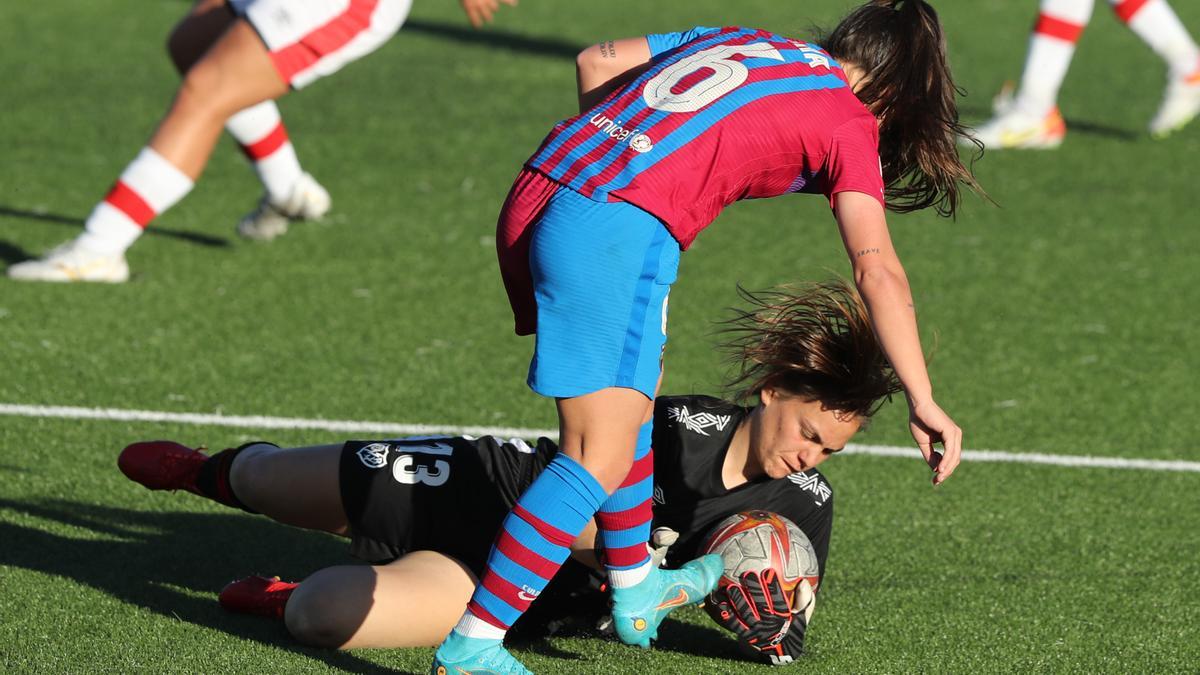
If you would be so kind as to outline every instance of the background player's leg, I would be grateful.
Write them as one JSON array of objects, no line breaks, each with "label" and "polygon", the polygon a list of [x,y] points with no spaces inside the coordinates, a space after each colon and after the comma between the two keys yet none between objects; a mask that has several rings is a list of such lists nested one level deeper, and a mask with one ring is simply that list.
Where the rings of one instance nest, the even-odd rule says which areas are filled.
[{"label": "background player's leg", "polygon": [[1117,17],[1154,50],[1168,64],[1168,84],[1162,105],[1150,124],[1150,131],[1157,136],[1165,135],[1187,124],[1200,113],[1200,48],[1166,0],[1110,0]]},{"label": "background player's leg", "polygon": [[1057,97],[1075,51],[1076,45],[1093,12],[1095,0],[1042,0],[1039,14],[1030,39],[1026,61],[1015,98],[998,102],[995,118],[975,129],[974,136],[990,149],[1007,148],[1052,148],[1060,145],[1066,128],[1057,109]]},{"label": "background player's leg", "polygon": [[[326,191],[303,171],[277,106],[273,100],[267,100],[235,113],[226,121],[225,127],[250,163],[264,188],[265,196],[258,209],[246,217],[239,226],[239,233],[255,239],[271,239],[287,230],[288,214],[309,218],[318,217],[328,210],[330,200]],[[193,9],[173,31],[168,41],[168,50],[178,71],[183,75],[196,63],[237,17],[224,0],[198,0]]]},{"label": "background player's leg", "polygon": [[236,19],[209,50],[188,71],[167,114],[142,152],[125,170],[111,191],[89,216],[82,236],[47,255],[45,259],[11,266],[8,274],[17,279],[55,281],[125,281],[129,273],[122,254],[141,234],[152,219],[184,197],[206,164],[226,119],[239,110],[286,93],[287,86],[275,68],[263,43],[248,22]]},{"label": "background player's leg", "polygon": [[237,226],[237,232],[244,237],[264,241],[269,241],[287,232],[291,220],[320,218],[327,213],[332,203],[327,190],[302,168],[275,101],[265,101],[233,114],[226,124],[226,128],[235,139],[244,155],[251,164],[264,188],[264,194],[255,210],[244,216]]},{"label": "background player's leg", "polygon": [[234,21],[213,46],[187,72],[170,110],[150,140],[149,147],[193,179],[199,176],[227,119],[236,112],[263,101],[275,99],[288,92],[288,87],[275,67],[264,44],[251,26],[243,18]]},{"label": "background player's leg", "polygon": [[1180,77],[1194,73],[1200,64],[1200,49],[1170,5],[1164,0],[1109,0],[1117,17],[1132,30],[1166,62],[1172,74]]},{"label": "background player's leg", "polygon": [[1042,0],[1039,16],[1030,39],[1029,49],[1016,100],[1017,107],[1031,116],[1043,117],[1051,112],[1057,104],[1057,97],[1075,51],[1077,43],[1093,12],[1094,0]]},{"label": "background player's leg", "polygon": [[345,535],[349,529],[341,496],[339,477],[343,444],[283,449],[265,443],[247,447],[240,451],[230,464],[228,471],[228,482],[234,494],[247,507],[283,524]]},{"label": "background player's leg", "polygon": [[476,585],[476,579],[466,566],[446,555],[430,551],[416,551],[386,566],[342,566],[323,569],[304,580],[295,590],[287,602],[285,616],[288,629],[297,640],[313,646],[348,649],[361,648],[390,648],[435,646],[445,638],[461,615]]}]

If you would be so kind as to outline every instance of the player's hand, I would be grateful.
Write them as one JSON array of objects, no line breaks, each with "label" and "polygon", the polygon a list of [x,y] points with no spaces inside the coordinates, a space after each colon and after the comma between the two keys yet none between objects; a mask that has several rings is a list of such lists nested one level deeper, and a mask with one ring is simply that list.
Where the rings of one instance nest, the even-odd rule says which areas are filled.
[{"label": "player's hand", "polygon": [[488,23],[492,22],[494,14],[499,8],[501,2],[510,6],[517,6],[517,0],[460,0],[461,5],[469,20],[473,27],[479,28]]},{"label": "player's hand", "polygon": [[[954,422],[931,398],[925,402],[917,404],[910,401],[910,430],[925,460],[935,473],[932,480],[935,486],[948,479],[960,462],[962,445],[962,431]],[[944,449],[939,453],[933,446],[940,442]]]},{"label": "player's hand", "polygon": [[802,610],[791,607],[774,570],[769,569],[761,572],[751,571],[742,575],[741,583],[729,585],[713,594],[718,602],[718,621],[737,636],[740,651],[759,661],[776,665],[785,665],[802,655],[807,627],[806,615]]}]

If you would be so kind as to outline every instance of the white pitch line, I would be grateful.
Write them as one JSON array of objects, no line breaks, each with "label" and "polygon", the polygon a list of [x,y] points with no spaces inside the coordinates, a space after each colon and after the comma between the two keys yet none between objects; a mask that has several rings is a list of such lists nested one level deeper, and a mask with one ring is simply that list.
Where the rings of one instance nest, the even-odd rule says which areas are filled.
[{"label": "white pitch line", "polygon": [[307,429],[357,433],[373,432],[383,434],[412,435],[431,435],[435,434],[532,438],[542,436],[557,438],[557,430],[520,428],[414,424],[362,421],[314,419],[261,416],[233,416],[214,414],[55,406],[0,404],[0,415],[41,418],[85,419],[111,421],[157,422],[240,428],[299,430]]},{"label": "white pitch line", "polygon": [[[508,437],[532,439],[539,437],[557,438],[557,430],[529,428],[415,424],[386,422],[230,415],[60,406],[45,406],[0,403],[0,414],[20,417],[169,423],[256,429],[310,430],[407,435],[431,435],[435,434]],[[1078,455],[1062,455],[983,450],[963,450],[963,460],[970,462],[995,462],[1051,465],[1055,466],[1200,473],[1200,462],[1173,460],[1134,459]],[[915,448],[892,446],[848,444],[844,454],[912,458],[920,456]]]},{"label": "white pitch line", "polygon": [[[1148,470],[1155,471],[1178,472],[1200,472],[1200,462],[1176,460],[1133,459],[1080,455],[1062,455],[1028,452],[1017,452],[982,450],[964,450],[962,454],[963,462],[987,462],[1037,464],[1071,467]],[[918,449],[895,446],[884,446],[848,444],[843,452],[847,454],[855,454],[890,457],[921,457]]]}]

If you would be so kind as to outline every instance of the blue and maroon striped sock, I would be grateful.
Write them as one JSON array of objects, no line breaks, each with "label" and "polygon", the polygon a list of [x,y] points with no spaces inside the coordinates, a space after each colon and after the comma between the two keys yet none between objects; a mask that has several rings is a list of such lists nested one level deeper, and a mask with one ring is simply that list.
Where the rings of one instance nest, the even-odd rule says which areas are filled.
[{"label": "blue and maroon striped sock", "polygon": [[651,532],[654,460],[652,446],[652,422],[647,422],[640,427],[633,467],[620,486],[601,506],[595,515],[605,550],[604,561],[610,584],[615,588],[626,588],[640,583],[649,573],[651,560],[647,546]]},{"label": "blue and maroon striped sock", "polygon": [[486,571],[455,631],[466,637],[502,640],[506,631],[539,595],[569,555],[569,547],[608,496],[602,486],[578,462],[560,453],[520,498],[504,522],[489,557]]}]

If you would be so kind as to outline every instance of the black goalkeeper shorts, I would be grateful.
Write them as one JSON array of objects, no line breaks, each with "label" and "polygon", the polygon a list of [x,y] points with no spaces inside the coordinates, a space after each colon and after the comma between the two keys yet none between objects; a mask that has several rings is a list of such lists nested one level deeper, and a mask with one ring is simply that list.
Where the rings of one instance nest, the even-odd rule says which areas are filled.
[{"label": "black goalkeeper shorts", "polygon": [[478,439],[444,438],[346,442],[342,450],[339,479],[342,500],[350,527],[350,552],[356,557],[373,564],[386,564],[412,551],[427,550],[450,555],[481,577],[492,544],[503,520],[521,494],[554,455],[554,445],[542,439],[535,449],[520,441],[501,442],[489,436]]}]

